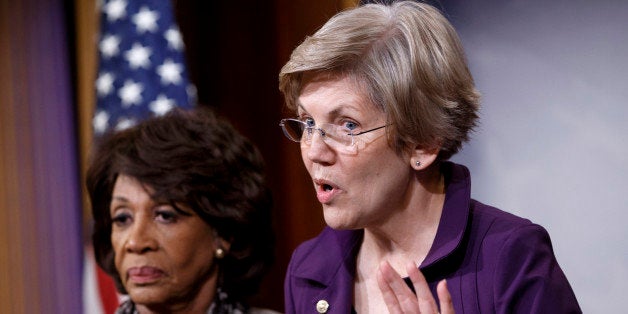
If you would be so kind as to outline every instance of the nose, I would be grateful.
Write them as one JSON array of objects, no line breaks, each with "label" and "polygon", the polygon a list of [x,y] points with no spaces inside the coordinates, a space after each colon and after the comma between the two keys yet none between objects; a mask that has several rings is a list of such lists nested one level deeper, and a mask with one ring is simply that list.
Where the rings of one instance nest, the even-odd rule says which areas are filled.
[{"label": "nose", "polygon": [[138,217],[129,228],[125,245],[125,249],[129,252],[140,254],[156,250],[158,247],[158,242],[155,236],[155,228],[150,220]]},{"label": "nose", "polygon": [[316,129],[311,136],[309,145],[302,145],[301,148],[304,153],[304,157],[305,157],[312,162],[316,163],[327,164],[332,164],[335,155],[333,149],[325,140],[324,130]]}]

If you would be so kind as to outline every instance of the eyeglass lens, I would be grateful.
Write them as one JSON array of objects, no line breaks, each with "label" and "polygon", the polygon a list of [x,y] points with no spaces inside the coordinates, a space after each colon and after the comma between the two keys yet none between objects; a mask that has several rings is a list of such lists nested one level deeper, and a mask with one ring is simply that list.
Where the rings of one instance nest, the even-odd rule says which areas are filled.
[{"label": "eyeglass lens", "polygon": [[340,126],[336,126],[331,124],[323,124],[318,127],[312,127],[301,121],[292,119],[283,119],[280,124],[286,136],[290,139],[296,142],[302,142],[309,143],[315,132],[318,132],[324,138],[326,142],[331,142],[351,146],[353,142],[352,134],[343,131]]},{"label": "eyeglass lens", "polygon": [[289,119],[283,119],[280,124],[285,135],[290,139],[296,142],[300,142],[302,140],[304,129],[305,131],[306,126],[303,122],[295,120]]}]

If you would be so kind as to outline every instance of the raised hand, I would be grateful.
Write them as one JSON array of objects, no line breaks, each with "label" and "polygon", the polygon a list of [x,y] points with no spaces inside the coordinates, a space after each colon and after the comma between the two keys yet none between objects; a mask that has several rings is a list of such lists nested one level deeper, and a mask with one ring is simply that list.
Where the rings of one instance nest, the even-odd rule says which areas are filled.
[{"label": "raised hand", "polygon": [[[386,260],[380,264],[377,276],[378,284],[388,309],[391,314],[417,313],[426,314],[431,314],[440,313],[425,278],[414,263],[407,264],[407,271],[416,292],[416,295],[411,291],[402,278],[391,266]],[[454,314],[453,304],[447,286],[446,280],[441,280],[437,286],[437,292],[440,302],[441,314]]]}]

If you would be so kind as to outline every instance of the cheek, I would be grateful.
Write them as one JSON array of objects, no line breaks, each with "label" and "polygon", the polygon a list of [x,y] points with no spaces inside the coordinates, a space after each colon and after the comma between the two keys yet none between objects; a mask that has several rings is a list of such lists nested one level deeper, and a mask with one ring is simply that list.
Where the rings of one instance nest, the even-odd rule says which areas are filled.
[{"label": "cheek", "polygon": [[[161,241],[166,242],[170,250],[170,254],[169,255],[177,260],[178,264],[183,265],[190,263],[194,264],[199,262],[203,263],[213,260],[214,249],[213,244],[214,239],[211,231],[206,230],[207,226],[202,225],[196,226],[188,226],[185,231],[181,232],[174,236],[172,235]],[[196,232],[188,232],[191,230],[196,230]],[[202,230],[202,232],[198,232],[198,230]]]},{"label": "cheek", "polygon": [[112,231],[110,237],[112,247],[115,252],[121,245],[122,240],[121,239],[121,233],[112,228]]},{"label": "cheek", "polygon": [[360,178],[365,182],[370,182],[373,184],[366,184],[367,188],[376,189],[382,189],[382,185],[385,186],[391,185],[398,186],[400,182],[407,183],[408,175],[411,174],[411,168],[397,155],[388,151],[385,151],[370,157],[362,159],[360,163],[355,163],[352,168],[354,173],[358,173]]},{"label": "cheek", "polygon": [[311,170],[312,162],[307,156],[308,151],[306,147],[301,147],[301,153],[302,161],[308,172],[309,173],[311,174]]},{"label": "cheek", "polygon": [[180,247],[177,254],[172,257],[178,260],[178,264],[184,268],[193,266],[198,267],[198,266],[205,267],[202,265],[211,265],[213,261],[214,253],[209,243],[203,243],[206,245],[189,245],[185,247]]},{"label": "cheek", "polygon": [[114,264],[116,268],[119,271],[122,265],[121,266],[122,261],[124,244],[122,237],[122,235],[118,232],[112,231],[111,236],[111,241],[112,249],[114,256]]}]

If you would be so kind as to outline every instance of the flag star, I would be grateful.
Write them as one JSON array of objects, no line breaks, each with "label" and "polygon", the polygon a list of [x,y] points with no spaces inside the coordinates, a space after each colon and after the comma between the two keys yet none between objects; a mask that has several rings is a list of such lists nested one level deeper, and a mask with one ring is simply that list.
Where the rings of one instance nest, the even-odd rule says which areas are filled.
[{"label": "flag star", "polygon": [[130,65],[132,69],[142,68],[147,69],[150,64],[149,58],[152,53],[151,49],[147,47],[143,47],[140,43],[134,43],[131,49],[126,52],[125,56]]},{"label": "flag star", "polygon": [[165,32],[164,36],[168,42],[168,46],[173,49],[178,51],[182,49],[183,47],[183,43],[181,34],[177,27],[171,27]]},{"label": "flag star", "polygon": [[107,129],[109,118],[109,114],[105,111],[98,111],[94,116],[92,122],[92,123],[95,133],[100,134],[105,133],[103,132]]},{"label": "flag star", "polygon": [[137,14],[132,17],[134,24],[135,22],[136,28],[138,33],[144,33],[147,31],[154,32],[158,29],[157,20],[159,17],[158,11],[153,11],[149,10],[146,6],[143,6]]},{"label": "flag star", "polygon": [[108,21],[112,22],[117,20],[125,16],[126,14],[126,10],[127,2],[124,0],[112,0],[105,5],[103,9],[104,12],[107,16]]},{"label": "flag star", "polygon": [[129,128],[135,125],[136,123],[137,122],[133,119],[129,118],[121,118],[118,122],[115,127],[115,130],[119,131],[122,130]]},{"label": "flag star", "polygon": [[119,88],[118,94],[121,99],[122,103],[122,107],[127,108],[134,104],[138,104],[141,102],[142,98],[141,94],[143,90],[142,84],[133,82],[128,79],[120,89]]},{"label": "flag star", "polygon": [[107,35],[105,36],[104,36],[100,43],[99,47],[102,54],[105,58],[108,58],[117,55],[119,52],[119,46],[121,41],[119,37],[114,35]]},{"label": "flag star", "polygon": [[188,93],[194,93],[193,86],[189,83],[183,52],[185,44],[180,30],[173,15],[172,1],[167,0],[157,5],[158,0],[97,0],[102,23],[98,43],[99,67],[93,87],[96,95],[97,106],[91,122],[94,127],[94,135],[99,136],[109,131],[124,129],[135,125],[147,117],[163,115],[177,107],[188,108],[195,106],[198,102]]},{"label": "flag star", "polygon": [[108,72],[105,72],[100,74],[96,81],[96,84],[97,94],[101,96],[105,96],[111,93],[111,92],[113,88],[113,83],[115,78],[114,75]]},{"label": "flag star", "polygon": [[181,82],[182,78],[182,73],[183,69],[182,65],[174,62],[170,59],[167,59],[162,65],[158,66],[157,71],[161,78],[162,84],[169,84],[167,83],[177,84]]},{"label": "flag star", "polygon": [[167,98],[164,94],[160,94],[157,98],[157,99],[150,103],[149,106],[150,110],[156,115],[159,116],[163,115],[175,107],[175,103],[174,100]]}]

